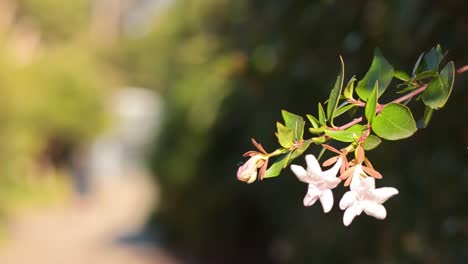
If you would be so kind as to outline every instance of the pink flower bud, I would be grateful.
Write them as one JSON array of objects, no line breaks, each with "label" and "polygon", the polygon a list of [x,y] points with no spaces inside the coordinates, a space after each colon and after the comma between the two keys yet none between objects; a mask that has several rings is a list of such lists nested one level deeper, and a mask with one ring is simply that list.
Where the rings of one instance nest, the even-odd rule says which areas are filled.
[{"label": "pink flower bud", "polygon": [[268,159],[268,157],[260,153],[251,156],[249,160],[238,169],[237,176],[238,180],[246,182],[250,184],[250,183],[254,182],[257,178],[257,170],[263,166]]}]

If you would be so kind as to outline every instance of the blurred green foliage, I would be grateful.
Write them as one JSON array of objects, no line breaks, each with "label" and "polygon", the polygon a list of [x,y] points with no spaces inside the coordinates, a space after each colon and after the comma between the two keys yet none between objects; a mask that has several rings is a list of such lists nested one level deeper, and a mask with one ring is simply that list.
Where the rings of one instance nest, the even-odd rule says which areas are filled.
[{"label": "blurred green foliage", "polygon": [[48,170],[45,156],[50,140],[59,140],[71,145],[85,143],[105,127],[104,99],[110,80],[104,73],[103,66],[99,60],[97,47],[83,36],[89,22],[89,1],[73,1],[67,2],[51,0],[43,1],[25,0],[23,1],[10,1],[11,5],[2,10],[2,15],[12,20],[2,20],[0,27],[0,163],[0,191],[2,199],[0,210],[7,211],[17,206],[15,201],[22,197],[40,201],[39,197],[47,197],[47,192],[61,191],[53,188],[63,188],[63,180],[56,180],[62,184],[47,183],[46,176],[55,177]]}]

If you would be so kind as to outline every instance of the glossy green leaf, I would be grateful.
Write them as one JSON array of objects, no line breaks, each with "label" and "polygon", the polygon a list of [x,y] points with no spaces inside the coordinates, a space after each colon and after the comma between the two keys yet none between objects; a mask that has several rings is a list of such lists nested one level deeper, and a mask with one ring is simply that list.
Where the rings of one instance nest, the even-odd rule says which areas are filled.
[{"label": "glossy green leaf", "polygon": [[327,149],[322,147],[322,148],[317,158],[318,161],[320,161],[320,160],[325,152],[326,152]]},{"label": "glossy green leaf", "polygon": [[353,98],[354,86],[355,81],[357,80],[355,76],[353,76],[348,82],[343,91],[343,94],[345,98],[349,99]]},{"label": "glossy green leaf", "polygon": [[318,128],[320,127],[319,122],[315,117],[309,114],[307,114],[307,117],[311,124],[313,128]]},{"label": "glossy green leaf", "polygon": [[337,117],[343,114],[344,113],[345,113],[354,107],[355,107],[357,106],[352,104],[348,104],[344,106],[337,109],[335,112],[334,116]]},{"label": "glossy green leaf", "polygon": [[342,58],[340,55],[341,66],[341,70],[335,82],[334,88],[331,90],[327,105],[327,115],[328,119],[333,126],[333,119],[335,110],[338,104],[342,89],[343,85],[344,73],[344,63]]},{"label": "glossy green leaf", "polygon": [[393,76],[398,79],[404,81],[409,81],[411,78],[407,73],[403,71],[395,70]]},{"label": "glossy green leaf", "polygon": [[325,125],[326,123],[326,118],[324,110],[321,104],[319,102],[318,106],[319,122],[321,125]]},{"label": "glossy green leaf", "polygon": [[375,117],[372,125],[372,129],[376,135],[382,138],[389,140],[397,140],[401,139],[406,138],[414,134],[417,129],[414,119],[411,112],[408,107],[400,104],[395,103],[391,103],[383,108],[382,112]]},{"label": "glossy green leaf", "polygon": [[386,89],[390,83],[393,77],[394,71],[393,66],[384,58],[379,49],[376,49],[372,63],[369,70],[361,81],[359,81],[357,86],[356,91],[360,98],[366,101],[373,89],[376,81],[379,81],[379,86],[378,97],[380,97]]},{"label": "glossy green leaf", "polygon": [[377,95],[379,88],[379,84],[377,80],[374,87],[374,88],[371,93],[366,104],[365,108],[365,112],[366,120],[367,118],[369,124],[372,124],[374,118],[376,114],[377,104]]},{"label": "glossy green leaf", "polygon": [[366,150],[371,150],[377,147],[382,141],[380,138],[374,135],[369,135],[364,142],[363,147]]},{"label": "glossy green leaf", "polygon": [[277,159],[266,171],[264,175],[264,178],[270,178],[279,176],[279,175],[284,167],[285,168],[287,166],[290,159],[291,155],[292,152],[287,152],[289,153],[284,154]]},{"label": "glossy green leaf", "polygon": [[294,139],[297,140],[301,140],[303,139],[304,129],[304,121],[302,117],[291,113],[285,110],[282,110],[282,115],[285,122],[285,126],[289,128],[293,131]]},{"label": "glossy green leaf", "polygon": [[423,92],[422,97],[424,104],[434,109],[438,109],[444,106],[448,99],[451,93],[453,86],[455,75],[455,68],[453,62],[449,62],[442,70],[437,77],[432,80],[428,85],[425,91]]},{"label": "glossy green leaf", "polygon": [[360,125],[354,128],[352,127],[346,130],[328,130],[326,129],[324,130],[327,135],[336,140],[344,142],[353,142],[361,136],[363,131],[365,130],[364,126]]},{"label": "glossy green leaf", "polygon": [[276,135],[281,146],[285,148],[290,148],[292,145],[295,139],[293,130],[285,126],[278,122],[277,123],[277,131]]}]

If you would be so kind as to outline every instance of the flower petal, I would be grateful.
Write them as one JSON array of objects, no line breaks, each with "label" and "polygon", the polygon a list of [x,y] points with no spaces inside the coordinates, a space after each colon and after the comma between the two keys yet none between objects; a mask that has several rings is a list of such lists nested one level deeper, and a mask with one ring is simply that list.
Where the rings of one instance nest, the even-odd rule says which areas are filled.
[{"label": "flower petal", "polygon": [[323,172],[324,177],[327,177],[332,178],[330,177],[336,178],[336,176],[341,166],[342,162],[342,158],[339,158],[333,167],[328,170]]},{"label": "flower petal", "polygon": [[322,205],[325,214],[326,213],[327,213],[332,209],[334,201],[333,195],[331,190],[330,189],[324,190],[320,196],[320,201]]},{"label": "flower petal", "polygon": [[309,184],[308,191],[306,195],[303,200],[304,206],[310,206],[314,204],[318,199],[320,197],[321,191],[316,188],[313,184]]},{"label": "flower petal", "polygon": [[343,223],[345,226],[349,226],[350,225],[357,214],[355,209],[357,208],[354,206],[347,208],[343,216]]},{"label": "flower petal", "polygon": [[335,177],[325,177],[323,178],[322,179],[324,184],[327,189],[332,189],[336,187],[341,181],[339,178]]},{"label": "flower petal", "polygon": [[322,175],[322,170],[319,163],[318,162],[314,155],[313,155],[310,154],[305,156],[306,161],[307,165],[307,171],[313,174],[318,175]]},{"label": "flower petal", "polygon": [[357,197],[357,193],[353,191],[349,191],[345,193],[341,199],[339,205],[340,209],[344,210],[347,208],[352,206],[356,201]]},{"label": "flower petal", "polygon": [[384,203],[387,200],[393,196],[399,193],[397,189],[392,187],[381,187],[383,188],[378,188],[372,191],[372,193],[374,197],[374,201],[375,201],[380,204]]},{"label": "flower petal", "polygon": [[371,201],[362,201],[361,204],[366,214],[374,217],[378,219],[384,219],[386,216],[386,210],[384,206],[378,203]]},{"label": "flower petal", "polygon": [[309,182],[308,179],[307,171],[301,166],[297,165],[291,165],[290,167],[292,171],[297,177],[300,181],[307,183]]}]

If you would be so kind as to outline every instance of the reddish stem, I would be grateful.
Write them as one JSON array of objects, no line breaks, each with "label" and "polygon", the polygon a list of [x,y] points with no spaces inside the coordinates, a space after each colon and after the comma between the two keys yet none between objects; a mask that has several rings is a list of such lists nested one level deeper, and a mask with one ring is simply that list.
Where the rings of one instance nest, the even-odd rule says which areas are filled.
[{"label": "reddish stem", "polygon": [[[401,97],[396,99],[390,103],[400,103],[409,99],[423,92],[427,88],[427,84],[425,85],[424,85]],[[388,103],[383,106],[390,104]]]}]

